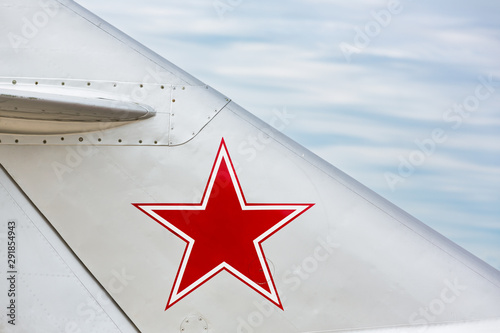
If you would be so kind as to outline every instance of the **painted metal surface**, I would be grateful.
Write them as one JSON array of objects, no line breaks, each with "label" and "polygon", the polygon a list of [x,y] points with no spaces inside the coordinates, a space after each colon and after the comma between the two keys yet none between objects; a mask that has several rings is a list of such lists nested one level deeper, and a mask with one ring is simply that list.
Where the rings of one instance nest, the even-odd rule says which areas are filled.
[{"label": "painted metal surface", "polygon": [[146,204],[133,204],[139,209],[188,244],[184,253],[173,288],[166,306],[166,310],[215,276],[223,271],[228,272],[259,293],[281,309],[283,309],[269,266],[262,248],[261,243],[313,206],[313,204],[297,204],[247,203],[225,143],[222,139],[201,203],[165,204],[152,203]]},{"label": "painted metal surface", "polygon": [[[7,311],[1,311],[0,332],[91,332],[97,329],[101,332],[138,332],[126,316],[115,306],[113,301],[72,252],[47,221],[25,196],[3,169],[0,169],[0,203],[1,221],[0,242],[2,246],[2,271],[7,266],[7,273],[2,275],[0,301]],[[123,288],[121,272],[115,272],[115,278],[108,281],[109,287],[116,289]],[[8,255],[4,256],[3,250],[7,250]]]},{"label": "painted metal surface", "polygon": [[[0,78],[0,94],[4,95],[0,101],[0,141],[5,144],[57,144],[80,143],[98,145],[102,144],[111,145],[178,145],[192,139],[230,100],[206,85],[198,86],[174,86],[166,84],[121,83],[86,80],[47,80],[26,78],[13,80],[9,78]],[[140,121],[140,131],[135,125],[133,129],[128,125],[136,121]],[[123,127],[112,131],[106,131],[115,127]]]},{"label": "painted metal surface", "polygon": [[[108,303],[100,320],[90,321],[96,331],[113,331],[170,332],[326,332],[366,330],[370,332],[414,331],[445,332],[473,328],[487,332],[499,329],[500,273],[261,121],[225,97],[128,38],[69,0],[44,2],[7,0],[2,3],[0,28],[22,31],[23,18],[50,17],[49,22],[25,43],[14,36],[0,40],[2,57],[0,85],[32,92],[42,89],[57,94],[84,96],[88,94],[149,106],[156,114],[148,119],[128,121],[118,127],[94,125],[83,129],[73,118],[55,129],[54,121],[44,120],[22,134],[8,131],[17,125],[0,116],[0,163],[4,169],[2,186],[18,186],[29,200],[28,209],[37,209],[69,247],[57,253],[74,253],[87,270],[74,270],[74,275],[86,287],[93,284],[82,277],[92,274],[113,301]],[[79,302],[86,294],[73,295],[68,287],[65,297],[40,297],[26,292],[35,281],[27,279],[27,285],[18,285],[21,304],[33,304],[32,308],[19,308],[17,320],[28,326],[34,321],[45,327],[64,327],[73,321],[70,332],[85,332],[90,324],[78,311],[58,309],[68,302]],[[10,219],[23,220],[23,210],[16,209],[20,201],[0,192],[2,210],[0,234],[8,231]],[[267,214],[257,217],[243,217],[249,206],[262,210],[273,207],[291,214],[272,222]],[[241,239],[253,242],[259,274],[248,276],[256,268],[249,262],[235,264],[235,258],[251,258]],[[189,218],[186,207],[210,209],[209,218]],[[60,317],[56,324],[51,316],[36,316],[39,309],[35,299]],[[6,315],[0,313],[1,327],[7,332],[24,332],[19,326],[9,325]],[[215,242],[190,258],[205,237]],[[58,285],[58,279],[49,279],[36,287]],[[37,272],[45,270],[45,260],[31,267]],[[109,328],[109,318],[120,318],[121,323]],[[222,191],[212,191],[216,179]],[[8,248],[2,245],[1,254],[8,257]],[[177,215],[163,208],[176,206]],[[234,240],[242,227],[244,237]],[[123,320],[122,311],[134,325]],[[219,173],[223,160],[227,169]],[[230,247],[220,245],[233,240]]]},{"label": "painted metal surface", "polygon": [[[126,121],[121,123],[105,121],[115,117],[101,112],[94,121],[78,122],[68,121],[68,115],[55,121],[48,119],[42,122],[33,120],[21,120],[10,113],[0,120],[0,139],[2,143],[41,144],[62,144],[83,142],[87,144],[146,145],[179,145],[193,138],[230,100],[130,38],[72,1],[29,1],[2,1],[0,30],[6,32],[4,38],[0,38],[0,48],[3,60],[0,64],[0,89],[14,90],[19,94],[26,92],[38,97],[42,94],[56,94],[75,97],[75,102],[80,98],[95,98],[114,101],[114,105],[138,105],[156,114],[155,120],[142,118],[140,130],[127,126],[128,118],[138,119],[133,114],[124,117]],[[119,130],[111,132],[105,130],[121,125]],[[44,137],[32,137],[44,133]],[[22,105],[13,106],[21,110]],[[63,141],[59,134],[65,134]],[[190,112],[178,112],[184,109]]]},{"label": "painted metal surface", "polygon": [[44,121],[93,122],[101,121],[106,122],[133,121],[154,116],[154,109],[134,103],[102,98],[82,97],[78,95],[61,95],[49,93],[47,94],[8,89],[0,91],[0,117],[9,118]]}]

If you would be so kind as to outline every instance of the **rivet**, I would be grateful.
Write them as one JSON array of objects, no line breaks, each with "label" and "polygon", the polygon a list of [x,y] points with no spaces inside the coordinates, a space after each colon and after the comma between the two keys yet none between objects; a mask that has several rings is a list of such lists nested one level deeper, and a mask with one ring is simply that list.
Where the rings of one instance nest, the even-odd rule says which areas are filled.
[{"label": "rivet", "polygon": [[165,86],[161,85],[161,89],[164,89],[164,87]]},{"label": "rivet", "polygon": [[98,138],[98,142],[101,142],[103,140],[100,138]]},{"label": "rivet", "polygon": [[87,86],[90,86],[92,84],[89,82],[87,82]]},{"label": "rivet", "polygon": [[37,82],[36,80],[35,85],[38,85],[38,81]]},{"label": "rivet", "polygon": [[202,317],[199,317],[198,320],[201,321],[202,319]]},{"label": "rivet", "polygon": [[175,102],[175,99],[172,99],[172,102]]},{"label": "rivet", "polygon": [[64,141],[64,137],[61,137],[61,141]]},{"label": "rivet", "polygon": [[143,88],[143,84],[140,84],[140,88]]},{"label": "rivet", "polygon": [[121,143],[122,141],[122,139],[118,139],[118,142]]},{"label": "rivet", "polygon": [[46,144],[48,142],[45,140],[43,140],[43,143]]},{"label": "rivet", "polygon": [[16,80],[13,80],[12,83],[13,84],[15,85],[17,82]]},{"label": "rivet", "polygon": [[18,143],[20,141],[17,139],[16,138],[15,143]]},{"label": "rivet", "polygon": [[141,140],[139,140],[139,142],[141,145],[143,141]]},{"label": "rivet", "polygon": [[66,82],[61,82],[61,86],[62,84],[64,87],[65,83]]},{"label": "rivet", "polygon": [[159,142],[155,141],[154,140],[154,144],[157,144]]},{"label": "rivet", "polygon": [[79,141],[82,142],[83,141],[83,137],[79,137]]},{"label": "rivet", "polygon": [[185,87],[182,87],[182,90],[185,90]]},{"label": "rivet", "polygon": [[115,83],[114,82],[113,87],[116,87],[118,85]]}]

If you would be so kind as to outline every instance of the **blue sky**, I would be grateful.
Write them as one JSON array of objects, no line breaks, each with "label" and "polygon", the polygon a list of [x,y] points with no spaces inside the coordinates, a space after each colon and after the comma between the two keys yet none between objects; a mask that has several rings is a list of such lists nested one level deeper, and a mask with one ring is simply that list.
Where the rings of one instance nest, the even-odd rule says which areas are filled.
[{"label": "blue sky", "polygon": [[157,0],[133,1],[129,0],[111,1],[83,0],[78,2],[199,79],[217,89],[265,121],[272,119],[274,110],[285,110],[295,117],[284,132],[328,161],[500,270],[500,1],[431,1],[427,0],[373,1],[325,1],[189,0],[179,1]]}]

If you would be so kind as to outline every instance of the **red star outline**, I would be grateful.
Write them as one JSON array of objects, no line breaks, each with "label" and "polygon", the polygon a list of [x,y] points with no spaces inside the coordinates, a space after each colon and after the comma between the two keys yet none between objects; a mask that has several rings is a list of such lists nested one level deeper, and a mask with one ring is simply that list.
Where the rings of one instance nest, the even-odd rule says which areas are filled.
[{"label": "red star outline", "polygon": [[[223,138],[222,139],[201,202],[197,204],[186,203],[182,204],[172,204],[168,203],[160,204],[132,204],[164,227],[187,243],[165,310],[169,308],[195,290],[220,272],[225,270],[256,291],[277,306],[284,310],[262,248],[262,243],[275,233],[314,205],[315,204],[293,204],[247,203]],[[225,261],[220,263],[187,287],[179,290],[195,243],[194,239],[159,214],[162,211],[205,211],[208,203],[212,196],[212,190],[223,161],[224,161],[239,202],[241,211],[286,211],[287,215],[252,241],[254,246],[263,272],[267,282],[267,290],[243,273]]]}]

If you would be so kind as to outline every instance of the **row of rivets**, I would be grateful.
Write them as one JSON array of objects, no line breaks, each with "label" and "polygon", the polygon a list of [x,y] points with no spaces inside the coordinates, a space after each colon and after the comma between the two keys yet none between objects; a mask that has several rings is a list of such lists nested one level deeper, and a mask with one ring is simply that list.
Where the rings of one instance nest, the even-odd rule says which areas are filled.
[{"label": "row of rivets", "polygon": [[[17,80],[12,80],[12,84],[15,85],[18,83]],[[87,82],[86,86],[91,86],[91,82]],[[62,87],[63,86],[67,83],[63,81],[61,83]],[[139,87],[142,88],[144,87],[144,84],[139,84]],[[39,83],[39,81],[35,81],[35,85],[38,85]],[[163,85],[161,85],[160,88],[163,89],[166,87]],[[114,82],[113,87],[117,87],[117,84],[115,83]],[[184,87],[183,88],[184,90]]]},{"label": "row of rivets", "polygon": [[[83,137],[79,137],[78,140],[79,142],[83,142],[84,140],[84,138]],[[15,143],[19,143],[20,142],[19,139],[15,139],[14,141]],[[44,139],[42,142],[43,144],[47,144],[47,140]],[[118,143],[122,143],[122,139],[117,139]],[[138,143],[141,144],[143,143],[143,140],[138,140]],[[98,142],[102,142],[102,139],[100,138],[97,139]],[[63,141],[66,139],[63,137],[61,137],[60,140]],[[154,144],[158,144],[158,140],[157,142],[155,139]],[[0,138],[0,143],[2,143],[1,139]],[[28,142],[31,143],[33,142]]]}]

